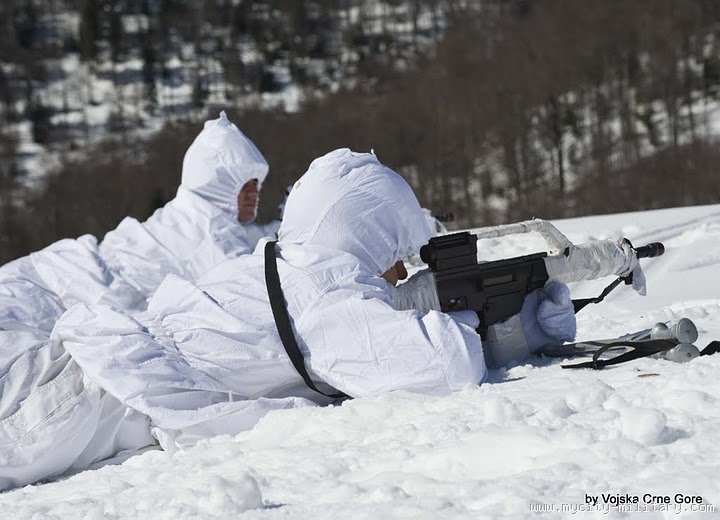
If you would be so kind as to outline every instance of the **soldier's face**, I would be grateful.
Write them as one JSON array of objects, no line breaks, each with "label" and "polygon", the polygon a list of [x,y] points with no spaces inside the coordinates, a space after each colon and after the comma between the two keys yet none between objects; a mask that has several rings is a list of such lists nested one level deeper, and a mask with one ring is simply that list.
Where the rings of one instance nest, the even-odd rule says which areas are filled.
[{"label": "soldier's face", "polygon": [[389,269],[381,276],[388,281],[391,285],[396,286],[398,281],[406,279],[408,275],[407,271],[401,259]]},{"label": "soldier's face", "polygon": [[237,197],[238,213],[237,217],[239,222],[244,223],[248,223],[254,221],[256,217],[259,200],[259,184],[257,179],[251,179],[242,187]]}]

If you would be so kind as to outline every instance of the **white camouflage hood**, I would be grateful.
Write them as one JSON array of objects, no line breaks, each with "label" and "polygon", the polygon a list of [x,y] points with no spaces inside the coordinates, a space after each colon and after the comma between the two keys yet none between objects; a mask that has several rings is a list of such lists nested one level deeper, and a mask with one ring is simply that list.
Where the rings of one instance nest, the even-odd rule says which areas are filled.
[{"label": "white camouflage hood", "polygon": [[227,117],[223,110],[218,119],[207,121],[203,129],[186,152],[183,163],[181,187],[205,199],[233,217],[237,219],[237,195],[244,184],[251,179],[257,179],[261,185],[268,173],[268,163],[256,147]]},{"label": "white camouflage hood", "polygon": [[375,273],[383,273],[401,258],[418,251],[432,236],[423,211],[412,190],[403,178],[379,162],[373,154],[355,153],[348,149],[337,149],[312,162],[308,170],[296,183],[289,195],[279,233],[281,243],[316,244],[347,252],[358,258]]}]

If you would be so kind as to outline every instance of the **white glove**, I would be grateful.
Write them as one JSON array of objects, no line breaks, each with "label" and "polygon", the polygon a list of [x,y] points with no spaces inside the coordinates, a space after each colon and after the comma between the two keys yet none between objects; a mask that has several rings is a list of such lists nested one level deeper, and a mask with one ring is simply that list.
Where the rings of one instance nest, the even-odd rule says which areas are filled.
[{"label": "white glove", "polygon": [[408,310],[415,309],[425,313],[431,310],[440,310],[440,306],[437,293],[434,276],[430,269],[424,269],[416,273],[405,282],[396,287],[393,287],[393,305],[396,310]]},{"label": "white glove", "polygon": [[636,255],[636,254],[629,241],[623,239],[619,244],[622,249],[626,259],[625,265],[623,265],[621,270],[618,271],[618,275],[623,277],[632,274],[633,279],[632,284],[633,289],[640,295],[646,295],[646,279]]},{"label": "white glove", "polygon": [[548,283],[545,287],[532,292],[525,299],[521,312],[502,322],[488,327],[487,337],[483,344],[486,363],[491,369],[506,366],[512,362],[521,362],[534,353],[547,346],[558,346],[565,342],[574,340],[576,332],[576,320],[569,290],[565,284],[553,281]]},{"label": "white glove", "polygon": [[575,337],[577,328],[573,304],[570,298],[570,292],[567,285],[557,282],[550,282],[543,288],[535,291],[527,296],[520,313],[521,322],[529,350],[533,353],[546,346],[557,346],[567,341],[573,341]]}]

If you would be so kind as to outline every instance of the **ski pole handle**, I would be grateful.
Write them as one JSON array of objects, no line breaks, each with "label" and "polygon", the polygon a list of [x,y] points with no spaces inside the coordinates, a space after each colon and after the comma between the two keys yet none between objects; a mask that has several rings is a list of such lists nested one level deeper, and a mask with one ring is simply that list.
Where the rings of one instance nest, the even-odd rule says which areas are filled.
[{"label": "ski pole handle", "polygon": [[693,321],[687,318],[682,318],[678,321],[667,324],[660,322],[656,323],[650,331],[650,338],[654,340],[657,339],[674,339],[681,343],[686,343],[693,344],[698,338],[698,331],[696,326]]},{"label": "ski pole handle", "polygon": [[687,362],[699,356],[701,351],[694,345],[689,343],[680,343],[673,348],[658,355],[662,359],[670,361],[682,363]]},{"label": "ski pole handle", "polygon": [[643,258],[650,258],[660,256],[664,254],[665,248],[663,244],[659,242],[655,242],[638,248],[634,248],[638,259]]}]

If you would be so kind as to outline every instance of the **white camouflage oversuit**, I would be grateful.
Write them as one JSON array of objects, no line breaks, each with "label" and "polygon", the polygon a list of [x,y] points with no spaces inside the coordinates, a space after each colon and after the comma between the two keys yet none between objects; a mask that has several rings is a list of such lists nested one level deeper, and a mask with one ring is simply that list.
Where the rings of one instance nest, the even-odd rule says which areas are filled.
[{"label": "white camouflage oversuit", "polygon": [[149,298],[166,275],[172,273],[194,281],[210,268],[227,259],[252,252],[260,237],[276,232],[278,224],[266,226],[240,225],[237,219],[237,193],[248,180],[255,178],[261,183],[267,175],[268,164],[253,143],[222,113],[219,119],[208,121],[185,155],[181,183],[175,198],[142,223],[133,218],[125,218],[116,229],[107,233],[99,246],[95,236],[85,235],[75,239],[63,239],[41,250],[0,267],[0,331],[29,330],[47,336],[62,312],[76,303],[107,304],[122,309],[144,309]]},{"label": "white camouflage oversuit", "polygon": [[[13,404],[0,425],[0,487],[8,487],[83,468],[124,451],[138,450],[156,439],[166,451],[192,445],[202,438],[248,430],[270,410],[327,403],[328,399],[309,390],[294,369],[279,339],[265,288],[262,242],[254,253],[221,263],[194,283],[172,274],[161,284],[145,312],[133,318],[104,305],[77,305],[62,317],[52,334],[57,343],[38,352],[32,368],[19,367],[12,377],[22,377],[23,371],[46,374],[26,381],[39,408],[26,411],[23,403]],[[393,289],[380,275],[401,258],[418,250],[431,236],[424,215],[410,187],[401,177],[378,162],[374,155],[339,149],[315,161],[289,195],[279,235],[278,270],[294,331],[311,377],[320,385],[329,385],[354,397],[372,396],[397,389],[441,395],[482,381],[486,373],[480,338],[473,329],[478,323],[472,313],[454,316],[435,311],[397,310],[393,307]],[[40,394],[47,384],[57,385],[66,396],[62,403],[45,401]],[[67,440],[65,450],[56,451],[52,438]]]},{"label": "white camouflage oversuit", "polygon": [[155,443],[148,430],[148,418],[127,407],[89,380],[57,339],[48,339],[54,325],[65,310],[78,302],[89,305],[106,304],[130,314],[141,312],[167,272],[193,280],[224,260],[250,253],[261,236],[275,233],[277,226],[241,225],[237,220],[237,193],[250,178],[263,182],[269,166],[255,146],[222,113],[217,120],[208,121],[185,155],[181,183],[175,198],[143,223],[128,217],[99,244],[93,235],[62,240],[0,268],[0,488],[31,482],[75,468],[82,468],[120,452]]}]

